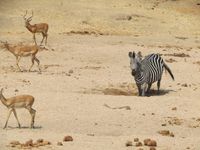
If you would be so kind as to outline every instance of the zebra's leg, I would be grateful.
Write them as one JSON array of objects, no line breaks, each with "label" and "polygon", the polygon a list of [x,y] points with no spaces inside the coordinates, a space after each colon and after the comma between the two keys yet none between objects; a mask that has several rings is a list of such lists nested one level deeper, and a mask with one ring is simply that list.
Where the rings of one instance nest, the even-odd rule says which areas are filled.
[{"label": "zebra's leg", "polygon": [[148,85],[147,92],[147,96],[150,96],[150,89],[152,85],[152,83],[149,83]]},{"label": "zebra's leg", "polygon": [[160,92],[160,85],[161,79],[159,79],[157,83],[157,87],[158,89],[157,93],[159,96]]},{"label": "zebra's leg", "polygon": [[147,87],[147,83],[144,83],[142,86],[142,96],[146,96],[145,95]]},{"label": "zebra's leg", "polygon": [[138,92],[139,92],[139,96],[143,95],[142,94],[141,85],[139,84],[137,84]]}]

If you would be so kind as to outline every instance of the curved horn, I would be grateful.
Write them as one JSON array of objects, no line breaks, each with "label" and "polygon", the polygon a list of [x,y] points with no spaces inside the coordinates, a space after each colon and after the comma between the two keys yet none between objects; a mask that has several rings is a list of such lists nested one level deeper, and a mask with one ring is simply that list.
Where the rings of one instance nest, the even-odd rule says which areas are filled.
[{"label": "curved horn", "polygon": [[33,9],[32,11],[32,16],[31,16],[26,20],[30,21],[32,19],[33,15]]},{"label": "curved horn", "polygon": [[23,15],[23,19],[26,20],[25,16],[27,15],[27,9],[25,15]]}]

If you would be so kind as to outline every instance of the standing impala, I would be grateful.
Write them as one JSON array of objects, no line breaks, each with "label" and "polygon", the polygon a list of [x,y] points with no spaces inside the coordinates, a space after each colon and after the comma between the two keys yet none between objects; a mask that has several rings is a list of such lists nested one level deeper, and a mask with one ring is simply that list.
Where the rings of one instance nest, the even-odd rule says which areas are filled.
[{"label": "standing impala", "polygon": [[32,25],[31,26],[30,21],[32,20],[33,14],[33,10],[32,12],[32,16],[30,16],[27,20],[25,17],[27,14],[27,10],[25,14],[23,17],[25,21],[25,27],[33,34],[33,38],[36,45],[37,44],[36,42],[35,33],[41,33],[43,37],[42,42],[41,40],[40,46],[43,42],[43,41],[45,37],[45,46],[47,43],[47,39],[48,33],[47,35],[48,29],[49,28],[47,23],[40,23]]}]

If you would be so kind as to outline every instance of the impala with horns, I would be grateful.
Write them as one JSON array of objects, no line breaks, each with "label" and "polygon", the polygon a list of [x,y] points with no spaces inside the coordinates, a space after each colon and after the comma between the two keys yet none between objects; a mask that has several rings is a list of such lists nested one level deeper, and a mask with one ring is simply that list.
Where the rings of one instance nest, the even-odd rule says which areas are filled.
[{"label": "impala with horns", "polygon": [[6,122],[4,126],[4,130],[7,127],[8,121],[12,112],[13,112],[18,124],[19,128],[21,128],[20,122],[19,122],[15,108],[16,109],[20,108],[24,108],[26,109],[30,112],[31,116],[31,123],[30,127],[33,128],[34,128],[34,122],[35,118],[36,110],[33,109],[32,106],[34,102],[34,97],[30,95],[20,95],[9,98],[5,98],[2,92],[3,92],[3,87],[0,92],[0,99],[3,104],[8,108],[8,114]]},{"label": "impala with horns", "polygon": [[29,18],[25,18],[27,14],[27,9],[25,15],[23,15],[23,18],[25,22],[25,27],[33,34],[33,38],[36,45],[37,44],[36,42],[35,33],[41,33],[43,37],[41,42],[40,45],[42,44],[44,39],[45,39],[45,45],[47,44],[47,40],[48,34],[47,34],[49,26],[47,23],[40,23],[32,25],[31,26],[30,22],[32,19],[33,15],[33,11],[32,10],[32,14]]}]

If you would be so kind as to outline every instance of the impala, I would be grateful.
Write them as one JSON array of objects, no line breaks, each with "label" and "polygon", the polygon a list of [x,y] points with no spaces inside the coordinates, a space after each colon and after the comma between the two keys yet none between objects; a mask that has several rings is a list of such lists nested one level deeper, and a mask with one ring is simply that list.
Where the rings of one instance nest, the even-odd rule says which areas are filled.
[{"label": "impala", "polygon": [[47,39],[48,33],[47,35],[48,29],[49,27],[47,23],[40,23],[32,25],[31,26],[30,21],[32,20],[33,14],[33,10],[32,12],[32,16],[30,16],[27,20],[25,17],[27,14],[27,9],[26,12],[24,16],[23,17],[23,18],[25,22],[25,27],[33,34],[33,38],[36,45],[37,44],[36,42],[35,33],[41,33],[43,37],[42,42],[41,40],[40,46],[43,42],[43,41],[45,37],[45,46],[47,43]]},{"label": "impala", "polygon": [[36,112],[37,111],[33,109],[32,106],[34,102],[34,97],[30,95],[20,95],[13,97],[9,98],[5,98],[2,92],[3,92],[3,87],[0,92],[0,99],[3,104],[8,108],[8,114],[6,122],[4,126],[4,130],[7,127],[8,121],[12,112],[13,112],[18,124],[19,128],[21,128],[20,122],[19,122],[15,108],[16,109],[20,108],[24,108],[26,109],[30,112],[31,116],[31,123],[30,127],[33,128],[34,128],[34,121]]},{"label": "impala", "polygon": [[7,41],[5,42],[0,41],[2,42],[0,43],[3,43],[5,48],[10,52],[16,57],[16,64],[20,72],[21,70],[19,66],[19,62],[21,58],[22,57],[26,57],[31,56],[32,65],[30,66],[29,71],[31,71],[31,69],[33,66],[34,65],[34,61],[36,61],[38,64],[38,68],[40,73],[41,71],[41,70],[39,66],[40,62],[36,57],[37,52],[38,54],[39,47],[36,45],[23,45],[11,46],[10,43],[9,45]]}]

